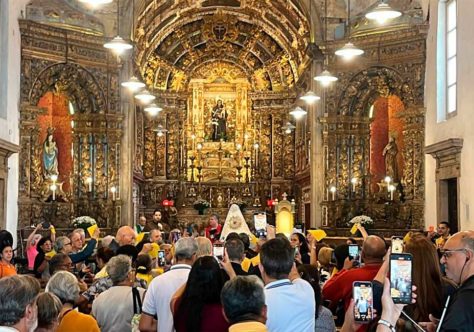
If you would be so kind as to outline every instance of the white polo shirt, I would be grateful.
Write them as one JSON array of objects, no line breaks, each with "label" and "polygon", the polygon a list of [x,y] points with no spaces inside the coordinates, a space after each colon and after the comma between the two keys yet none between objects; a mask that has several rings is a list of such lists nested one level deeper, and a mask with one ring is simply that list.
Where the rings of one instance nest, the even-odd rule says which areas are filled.
[{"label": "white polo shirt", "polygon": [[173,316],[170,307],[170,303],[173,295],[181,286],[187,282],[188,276],[191,269],[191,266],[184,264],[177,264],[172,266],[169,271],[153,279],[148,288],[145,297],[142,309],[143,313],[154,317],[158,320],[157,325],[157,331],[162,332],[170,332],[174,331]]},{"label": "white polo shirt", "polygon": [[265,299],[267,307],[267,320],[266,324],[270,332],[315,332],[315,300],[314,291],[311,285],[305,280],[298,278],[292,282],[288,279],[284,279],[272,282],[265,286]]}]

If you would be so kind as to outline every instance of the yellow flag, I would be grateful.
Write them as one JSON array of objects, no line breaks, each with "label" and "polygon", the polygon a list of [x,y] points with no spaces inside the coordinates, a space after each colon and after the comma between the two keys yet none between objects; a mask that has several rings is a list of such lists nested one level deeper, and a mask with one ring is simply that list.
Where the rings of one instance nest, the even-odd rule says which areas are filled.
[{"label": "yellow flag", "polygon": [[352,228],[351,227],[350,233],[354,235],[358,230],[358,225],[360,224],[356,223],[355,223]]},{"label": "yellow flag", "polygon": [[136,242],[137,244],[141,242],[142,242],[143,239],[145,235],[145,232],[142,232],[138,234],[136,238]]},{"label": "yellow flag", "polygon": [[152,250],[149,253],[150,257],[153,258],[157,258],[159,249],[160,249],[158,244],[156,243],[152,243],[151,246],[152,246]]},{"label": "yellow flag", "polygon": [[55,250],[51,250],[51,251],[45,254],[45,256],[49,257],[51,258],[55,256],[56,254]]},{"label": "yellow flag", "polygon": [[87,230],[90,236],[92,237],[95,231],[98,227],[98,225],[96,224],[94,225],[93,225],[87,228]]},{"label": "yellow flag", "polygon": [[325,231],[320,229],[316,230],[308,230],[308,231],[318,242],[325,238],[327,235]]}]

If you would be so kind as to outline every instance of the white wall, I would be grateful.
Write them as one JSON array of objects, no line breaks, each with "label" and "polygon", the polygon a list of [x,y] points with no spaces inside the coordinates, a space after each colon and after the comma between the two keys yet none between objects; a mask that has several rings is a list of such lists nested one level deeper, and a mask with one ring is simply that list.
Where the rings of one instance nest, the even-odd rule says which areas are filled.
[{"label": "white wall", "polygon": [[[20,34],[18,22],[21,12],[25,10],[25,5],[30,1],[26,0],[0,0],[2,3],[2,8],[8,10],[8,20],[0,22],[2,31],[6,31],[5,35],[2,33],[1,47],[9,51],[3,52],[1,61],[8,64],[6,71],[2,73],[1,80],[7,82],[6,89],[0,91],[0,98],[4,99],[3,106],[7,108],[7,119],[0,118],[0,138],[16,144],[19,144],[19,106],[20,84],[20,65],[21,57]],[[8,189],[8,195],[6,215],[7,220],[6,227],[16,238],[18,214],[18,207],[17,203],[18,193],[18,183],[19,171],[18,154],[15,154],[9,158]]]},{"label": "white wall", "polygon": [[[474,95],[473,91],[474,81],[474,43],[472,43],[474,27],[474,1],[458,0],[458,18],[457,22],[458,44],[457,56],[458,66],[457,84],[458,88],[457,107],[457,115],[443,122],[437,123],[437,95],[436,91],[437,73],[436,63],[438,0],[430,0],[430,26],[427,41],[427,54],[426,71],[425,102],[427,110],[426,119],[426,131],[425,142],[426,146],[451,138],[460,138],[464,140],[461,156],[461,174],[459,191],[460,195],[459,200],[460,204],[459,217],[462,230],[474,229]],[[426,180],[425,221],[427,225],[436,225],[436,187],[435,176],[436,162],[432,156],[427,155],[425,172]]]}]

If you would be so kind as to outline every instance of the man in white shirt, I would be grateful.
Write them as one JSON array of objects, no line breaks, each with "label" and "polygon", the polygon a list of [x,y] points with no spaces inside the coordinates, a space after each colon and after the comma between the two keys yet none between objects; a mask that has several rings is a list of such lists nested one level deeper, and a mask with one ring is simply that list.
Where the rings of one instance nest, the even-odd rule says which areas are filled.
[{"label": "man in white shirt", "polygon": [[266,242],[261,248],[260,253],[260,261],[259,268],[265,284],[265,296],[267,308],[267,320],[266,324],[269,331],[276,332],[291,332],[295,331],[304,332],[314,332],[315,328],[315,302],[314,291],[311,285],[306,281],[300,278],[298,273],[291,273],[291,281],[290,278],[290,273],[292,269],[297,270],[294,266],[294,251],[291,246],[289,241],[283,238],[276,238]]},{"label": "man in white shirt", "polygon": [[145,296],[139,328],[143,332],[170,332],[174,331],[173,320],[173,316],[170,307],[171,298],[179,288],[187,282],[188,276],[192,265],[196,258],[197,244],[194,238],[181,238],[175,244],[175,258],[176,264],[171,267],[169,271],[153,279],[149,286]]}]

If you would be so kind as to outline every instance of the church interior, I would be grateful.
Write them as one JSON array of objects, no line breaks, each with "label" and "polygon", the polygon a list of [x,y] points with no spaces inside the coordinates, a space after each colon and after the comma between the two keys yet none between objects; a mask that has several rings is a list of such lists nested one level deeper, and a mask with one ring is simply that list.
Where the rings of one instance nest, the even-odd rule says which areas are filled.
[{"label": "church interior", "polygon": [[202,230],[213,213],[225,220],[232,205],[238,205],[247,224],[252,230],[255,216],[265,211],[268,221],[284,227],[321,228],[331,237],[348,236],[353,217],[368,216],[372,221],[370,227],[387,237],[436,226],[441,221],[449,221],[452,233],[473,227],[468,207],[474,204],[472,106],[473,46],[468,42],[473,23],[462,19],[474,14],[474,2],[462,0],[131,0],[1,0],[0,17],[0,105],[0,229],[7,229],[21,241],[31,230],[31,226],[48,221],[64,234],[73,229],[72,220],[83,215],[93,218],[104,233],[112,233],[122,225],[134,225],[142,215],[150,220],[156,208],[162,210],[164,230],[192,226]]}]

